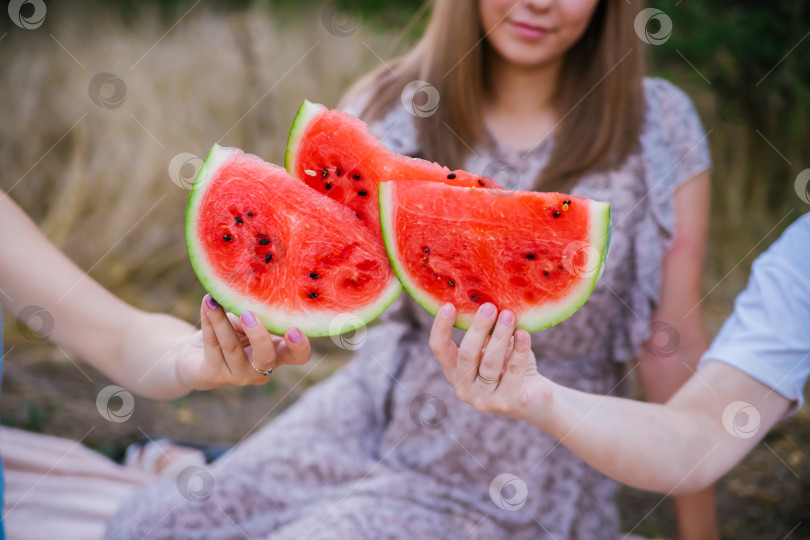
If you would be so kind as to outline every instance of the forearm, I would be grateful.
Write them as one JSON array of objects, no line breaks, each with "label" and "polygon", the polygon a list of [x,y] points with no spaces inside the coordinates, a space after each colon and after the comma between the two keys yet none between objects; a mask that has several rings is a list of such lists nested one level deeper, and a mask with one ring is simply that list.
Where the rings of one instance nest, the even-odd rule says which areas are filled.
[{"label": "forearm", "polygon": [[191,325],[169,316],[144,313],[111,294],[78,267],[46,239],[24,212],[0,191],[0,280],[5,306],[26,324],[31,324],[52,341],[82,358],[120,384],[141,395],[154,398],[170,398],[182,395],[189,390],[178,382],[174,369],[175,358],[167,353],[182,343],[183,337],[195,331]]},{"label": "forearm", "polygon": [[711,422],[696,411],[614,397],[592,395],[553,384],[553,400],[550,413],[546,410],[528,410],[528,420],[556,438],[590,465],[616,480],[641,489],[669,493],[689,492],[704,487],[712,480],[702,465],[707,465],[707,457],[716,447]]},{"label": "forearm", "polygon": [[[533,424],[556,438],[593,467],[619,481],[637,488],[673,494],[691,493],[704,488],[716,480],[744,457],[785,413],[789,405],[787,399],[743,372],[722,362],[708,362],[696,375],[690,378],[666,404],[655,404],[608,396],[598,396],[566,388],[547,381],[549,391],[526,403],[515,416]],[[741,399],[758,411],[760,420],[757,432],[751,437],[741,437],[726,428],[728,407]]]}]

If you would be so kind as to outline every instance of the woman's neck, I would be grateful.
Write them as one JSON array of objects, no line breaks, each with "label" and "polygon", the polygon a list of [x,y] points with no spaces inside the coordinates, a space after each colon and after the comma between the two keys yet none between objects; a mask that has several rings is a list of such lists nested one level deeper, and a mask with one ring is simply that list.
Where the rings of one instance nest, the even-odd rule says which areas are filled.
[{"label": "woman's neck", "polygon": [[526,67],[507,62],[500,58],[491,58],[489,64],[490,87],[487,100],[489,106],[503,114],[509,115],[546,114],[554,109],[553,100],[562,62],[559,61],[535,67]]},{"label": "woman's neck", "polygon": [[528,68],[507,63],[501,59],[492,58],[489,67],[490,83],[483,112],[485,125],[495,140],[504,145],[519,149],[529,149],[534,147],[553,133],[558,121],[554,100],[554,95],[562,61],[540,67]]}]

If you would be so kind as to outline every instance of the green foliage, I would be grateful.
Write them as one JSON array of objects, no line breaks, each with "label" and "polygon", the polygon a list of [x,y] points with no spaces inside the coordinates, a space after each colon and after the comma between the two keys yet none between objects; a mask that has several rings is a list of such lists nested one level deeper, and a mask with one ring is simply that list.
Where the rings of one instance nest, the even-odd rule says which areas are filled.
[{"label": "green foliage", "polygon": [[742,171],[736,178],[716,178],[718,187],[741,190],[743,206],[782,211],[787,206],[801,205],[793,190],[793,181],[798,172],[810,165],[806,157],[806,140],[810,116],[810,4],[790,0],[776,0],[765,3],[749,0],[731,3],[712,0],[701,2],[683,2],[679,0],[665,0],[654,5],[671,17],[673,32],[664,46],[650,47],[654,70],[678,81],[688,80],[693,89],[711,92],[715,110],[702,110],[705,122],[710,125],[719,120],[718,135],[735,142],[728,155],[714,157],[722,159],[742,160],[745,166],[720,166],[717,172]]}]

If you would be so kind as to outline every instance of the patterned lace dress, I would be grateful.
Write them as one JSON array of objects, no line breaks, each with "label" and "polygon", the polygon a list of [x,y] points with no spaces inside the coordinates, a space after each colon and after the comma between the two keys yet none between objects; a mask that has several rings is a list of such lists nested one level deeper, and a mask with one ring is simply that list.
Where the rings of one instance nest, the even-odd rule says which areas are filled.
[{"label": "patterned lace dress", "polygon": [[[525,423],[476,410],[458,400],[427,345],[432,317],[403,294],[370,331],[350,362],[330,378],[310,389],[297,403],[210,467],[214,490],[199,497],[182,496],[174,479],[167,479],[132,496],[109,523],[109,539],[171,538],[370,539],[615,539],[618,533],[616,483],[594,470],[546,434]],[[584,176],[572,193],[611,203],[614,228],[606,270],[588,303],[568,320],[531,336],[540,372],[560,384],[599,394],[623,394],[628,362],[639,355],[659,293],[662,258],[674,233],[673,191],[682,182],[711,167],[706,137],[690,100],[673,85],[659,79],[645,80],[646,111],[639,148],[617,171]],[[490,142],[477,149],[465,168],[478,173],[508,164],[517,171],[515,188],[528,189],[549,156],[550,140],[527,154]],[[399,106],[371,129],[397,152],[417,154],[412,116]]]}]

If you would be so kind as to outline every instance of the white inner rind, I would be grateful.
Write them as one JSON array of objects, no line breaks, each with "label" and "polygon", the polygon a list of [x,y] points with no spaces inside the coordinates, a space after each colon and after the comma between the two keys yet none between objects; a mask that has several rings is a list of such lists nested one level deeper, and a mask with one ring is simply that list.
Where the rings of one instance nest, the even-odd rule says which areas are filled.
[{"label": "white inner rind", "polygon": [[381,314],[396,298],[402,289],[397,277],[393,277],[381,296],[375,301],[354,311],[322,311],[294,312],[286,311],[279,307],[261,303],[233,291],[224,281],[217,277],[207,256],[200,248],[200,243],[196,241],[197,237],[196,225],[199,207],[205,194],[207,185],[221,167],[228,162],[235,149],[214,145],[197,175],[190,197],[186,215],[186,240],[192,266],[205,289],[226,309],[237,314],[245,310],[252,310],[270,331],[281,334],[291,327],[297,327],[310,337],[337,335],[355,330],[367,324]]},{"label": "white inner rind", "polygon": [[[599,266],[592,269],[568,294],[556,301],[541,304],[521,313],[516,313],[517,327],[532,332],[544,329],[554,325],[569,317],[587,301],[604,269],[607,247],[611,224],[609,204],[590,200],[589,207],[591,225],[589,242],[600,254]],[[435,316],[441,306],[433,297],[425,293],[409,275],[400,261],[401,256],[397,247],[398,243],[394,220],[395,205],[394,196],[394,182],[380,182],[378,192],[382,232],[389,259],[394,270],[406,290],[422,307]],[[459,314],[454,325],[462,329],[468,329],[473,319],[473,314]]]},{"label": "white inner rind", "polygon": [[304,133],[312,118],[316,116],[318,112],[326,108],[322,105],[316,104],[305,100],[294,119],[289,132],[285,154],[285,167],[290,175],[295,176],[295,172],[297,165],[297,148]]}]

